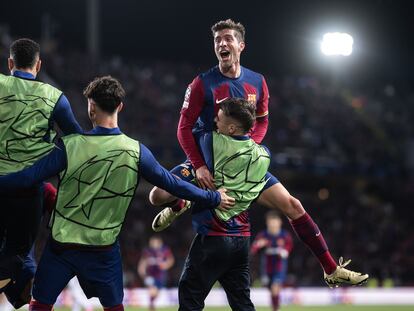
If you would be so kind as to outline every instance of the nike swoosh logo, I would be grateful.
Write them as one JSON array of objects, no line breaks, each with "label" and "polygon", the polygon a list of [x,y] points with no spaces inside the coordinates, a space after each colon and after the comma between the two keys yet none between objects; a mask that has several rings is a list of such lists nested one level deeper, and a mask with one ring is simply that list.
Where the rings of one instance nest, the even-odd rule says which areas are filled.
[{"label": "nike swoosh logo", "polygon": [[317,237],[321,235],[321,234],[320,230],[315,236]]},{"label": "nike swoosh logo", "polygon": [[227,97],[224,98],[220,100],[216,99],[216,104],[219,104],[225,100],[229,98]]},{"label": "nike swoosh logo", "polygon": [[337,278],[342,280],[347,281],[349,282],[350,280],[349,276],[348,278],[337,277]]}]

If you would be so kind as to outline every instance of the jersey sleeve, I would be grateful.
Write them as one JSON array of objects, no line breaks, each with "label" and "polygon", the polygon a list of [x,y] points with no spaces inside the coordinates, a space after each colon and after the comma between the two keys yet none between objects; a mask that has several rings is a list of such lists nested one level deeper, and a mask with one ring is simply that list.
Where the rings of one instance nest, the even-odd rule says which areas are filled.
[{"label": "jersey sleeve", "polygon": [[265,238],[263,232],[259,232],[255,238],[251,246],[251,252],[253,255],[257,254],[260,250],[261,248],[258,247],[258,241],[264,238]]},{"label": "jersey sleeve", "polygon": [[34,163],[34,164],[20,171],[9,174],[8,175],[0,176],[0,191],[14,190],[28,188],[58,174],[66,168],[67,164],[66,151],[63,143],[60,139],[53,150],[48,154]]},{"label": "jersey sleeve", "polygon": [[257,104],[256,111],[256,118],[259,118],[264,117],[268,115],[269,93],[268,88],[266,81],[264,77],[262,77],[261,91],[261,95]]},{"label": "jersey sleeve", "polygon": [[203,207],[214,207],[219,205],[221,201],[221,196],[219,192],[209,190],[205,191],[173,175],[167,170],[159,164],[150,151],[142,144],[140,144],[141,148],[139,166],[139,171],[142,177],[152,184],[167,191],[168,192],[177,197],[192,201],[195,201]]},{"label": "jersey sleeve", "polygon": [[177,130],[177,138],[184,152],[196,170],[205,164],[204,160],[199,151],[193,135],[192,130],[204,106],[204,89],[200,78],[196,77],[188,87],[186,91]]},{"label": "jersey sleeve", "polygon": [[62,94],[57,102],[53,111],[52,118],[57,124],[64,134],[67,135],[77,133],[82,133],[83,131],[75,118],[69,102],[65,95]]},{"label": "jersey sleeve", "polygon": [[262,83],[261,96],[257,104],[256,111],[256,120],[250,134],[252,139],[257,143],[260,144],[264,138],[266,134],[268,127],[268,112],[269,94],[267,85],[263,76],[262,79]]}]

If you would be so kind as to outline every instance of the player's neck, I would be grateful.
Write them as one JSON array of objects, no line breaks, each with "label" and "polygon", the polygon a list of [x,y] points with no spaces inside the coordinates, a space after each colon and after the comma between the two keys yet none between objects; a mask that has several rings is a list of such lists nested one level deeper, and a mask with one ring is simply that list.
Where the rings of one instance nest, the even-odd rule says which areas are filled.
[{"label": "player's neck", "polygon": [[241,72],[241,67],[239,62],[235,62],[237,63],[233,63],[231,66],[227,67],[223,66],[220,62],[219,66],[220,72],[225,76],[229,78],[237,78],[240,76]]},{"label": "player's neck", "polygon": [[117,114],[112,115],[108,115],[102,114],[104,115],[97,115],[95,121],[94,120],[93,125],[94,127],[98,126],[106,128],[114,128],[118,127],[118,121]]}]

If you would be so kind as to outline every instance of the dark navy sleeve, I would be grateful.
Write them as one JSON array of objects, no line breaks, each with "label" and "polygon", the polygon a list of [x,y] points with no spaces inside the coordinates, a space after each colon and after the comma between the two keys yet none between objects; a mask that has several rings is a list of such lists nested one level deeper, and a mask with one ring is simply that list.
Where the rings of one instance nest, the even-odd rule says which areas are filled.
[{"label": "dark navy sleeve", "polygon": [[15,190],[24,188],[28,188],[49,178],[56,175],[67,167],[67,162],[65,148],[63,142],[59,140],[54,149],[48,154],[36,162],[31,166],[18,172],[13,173],[6,175],[0,177],[0,191],[4,192],[6,190]]},{"label": "dark navy sleeve", "polygon": [[159,164],[149,149],[142,144],[140,144],[140,153],[139,172],[142,177],[150,183],[167,191],[177,197],[197,202],[199,204],[205,207],[214,207],[220,204],[221,198],[219,192],[209,190],[205,191],[188,182],[184,181],[173,175],[167,170]]},{"label": "dark navy sleeve", "polygon": [[209,132],[205,132],[201,133],[198,137],[196,137],[199,148],[207,166],[209,170],[213,175],[214,177],[214,173],[213,152],[213,135],[211,131]]},{"label": "dark navy sleeve", "polygon": [[67,135],[76,133],[80,133],[84,132],[76,120],[72,111],[70,104],[68,100],[64,94],[62,94],[59,99],[55,106],[54,110],[52,114],[52,120],[55,121],[64,134]]}]

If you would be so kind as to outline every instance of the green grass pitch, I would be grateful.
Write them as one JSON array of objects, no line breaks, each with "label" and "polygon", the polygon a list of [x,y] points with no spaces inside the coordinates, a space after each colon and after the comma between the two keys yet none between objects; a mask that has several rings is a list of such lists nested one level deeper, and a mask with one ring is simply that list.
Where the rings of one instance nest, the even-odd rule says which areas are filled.
[{"label": "green grass pitch", "polygon": [[[283,306],[280,311],[352,311],[405,311],[414,310],[414,305],[408,306],[366,306],[344,305],[320,306],[295,306]],[[231,310],[230,307],[207,307],[203,310],[208,311],[227,311]],[[137,311],[148,310],[144,307],[137,308],[131,307],[127,307],[124,311]],[[157,311],[175,311],[179,308],[177,307],[159,308],[158,307]],[[256,310],[259,311],[271,311],[271,308],[257,307]],[[56,308],[55,311],[70,311],[70,308]]]}]

